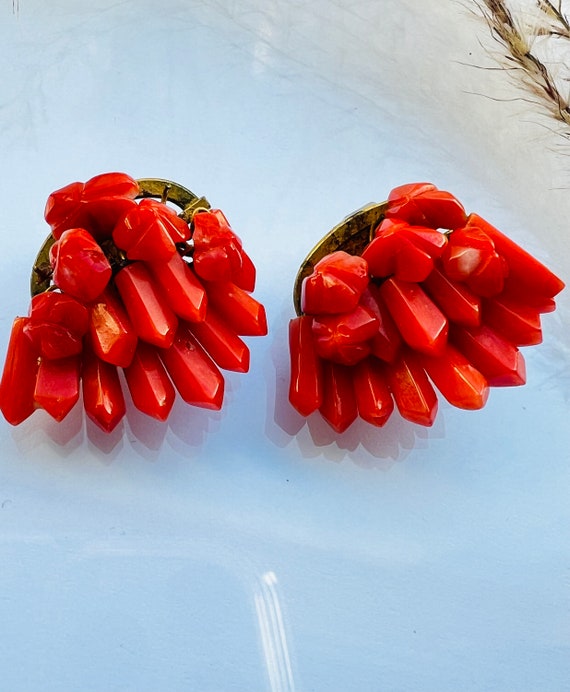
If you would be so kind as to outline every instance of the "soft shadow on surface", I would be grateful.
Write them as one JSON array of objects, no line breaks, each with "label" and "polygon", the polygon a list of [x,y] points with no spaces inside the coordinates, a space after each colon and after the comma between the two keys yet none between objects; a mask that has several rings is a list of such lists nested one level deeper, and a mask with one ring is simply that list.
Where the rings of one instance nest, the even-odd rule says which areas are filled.
[{"label": "soft shadow on surface", "polygon": [[383,470],[388,470],[395,464],[405,460],[413,450],[428,448],[431,439],[445,437],[445,427],[443,417],[440,413],[433,427],[428,429],[403,420],[396,411],[384,427],[378,428],[358,419],[343,433],[336,433],[317,412],[305,419],[301,417],[301,429],[294,435],[290,436],[290,441],[294,439],[302,456],[308,459],[321,457],[327,460],[339,463],[347,459],[359,467]]},{"label": "soft shadow on surface", "polygon": [[107,465],[111,464],[124,447],[124,421],[120,422],[112,432],[106,433],[88,418],[86,418],[86,428],[88,443],[89,447],[93,448],[104,454],[98,456],[102,464]]},{"label": "soft shadow on surface", "polygon": [[[106,465],[110,464],[123,448],[124,424],[122,420],[111,433],[106,433],[102,430],[86,416],[80,401],[62,422],[58,423],[42,410],[37,410],[27,421],[13,429],[12,436],[17,446],[23,454],[27,456],[34,450],[45,448],[56,449],[60,458],[67,458],[82,448],[103,452],[96,455],[100,462]],[[41,460],[45,459],[43,454]]]},{"label": "soft shadow on surface", "polygon": [[12,437],[18,448],[23,452],[27,452],[43,444],[48,444],[59,449],[62,457],[67,457],[83,445],[85,441],[84,418],[84,413],[81,406],[77,405],[60,424],[42,410],[35,411],[32,416],[20,425],[13,428]]},{"label": "soft shadow on surface", "polygon": [[[273,330],[274,339],[271,351],[271,361],[266,364],[266,379],[268,386],[266,432],[273,443],[282,448],[288,447],[295,439],[303,458],[323,458],[337,463],[348,459],[356,465],[366,468],[388,469],[396,463],[403,460],[415,449],[428,447],[430,439],[445,437],[445,425],[441,410],[432,428],[426,428],[406,421],[395,411],[383,428],[377,428],[358,418],[343,434],[336,433],[317,412],[305,419],[291,405],[288,399],[289,379],[288,318],[282,316],[279,326]],[[271,382],[274,387],[271,392]]]},{"label": "soft shadow on surface", "polygon": [[65,458],[82,448],[97,452],[96,456],[104,466],[111,464],[127,445],[140,457],[148,461],[155,461],[166,441],[175,449],[188,456],[190,450],[200,448],[208,435],[219,428],[222,412],[203,409],[188,405],[178,397],[166,422],[159,421],[137,410],[130,400],[126,401],[126,415],[111,433],[105,432],[86,416],[81,399],[63,421],[57,422],[42,410],[35,411],[30,418],[12,429],[12,438],[22,453],[27,454],[33,450],[46,445],[58,451],[58,456]]},{"label": "soft shadow on surface", "polygon": [[167,437],[172,447],[187,454],[190,449],[198,450],[203,444],[207,436],[218,430],[223,416],[223,410],[216,411],[190,406],[177,398],[169,418],[169,427],[172,434]]}]

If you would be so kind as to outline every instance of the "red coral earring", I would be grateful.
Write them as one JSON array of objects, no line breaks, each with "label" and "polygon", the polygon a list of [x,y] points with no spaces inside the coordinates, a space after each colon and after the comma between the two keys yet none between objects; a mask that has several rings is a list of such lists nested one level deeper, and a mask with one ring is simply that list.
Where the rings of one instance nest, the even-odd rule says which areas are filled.
[{"label": "red coral earring", "polygon": [[525,383],[525,363],[518,347],[536,344],[542,340],[540,315],[555,309],[554,298],[565,284],[546,267],[477,214],[467,215],[459,200],[429,183],[414,183],[395,188],[384,203],[369,206],[348,217],[321,240],[304,261],[295,282],[294,299],[297,317],[291,320],[289,334],[291,362],[290,402],[305,417],[318,410],[331,427],[341,433],[359,416],[375,426],[383,426],[396,407],[403,418],[422,425],[432,426],[437,412],[437,396],[433,385],[451,404],[464,409],[480,409],[486,402],[490,386],[517,386]]},{"label": "red coral earring", "polygon": [[[130,395],[137,409],[162,421],[167,419],[177,392],[188,404],[213,409],[221,408],[225,385],[220,369],[247,372],[250,352],[240,336],[260,336],[268,333],[264,307],[251,296],[255,283],[255,267],[221,211],[210,209],[209,203],[178,184],[158,179],[135,180],[123,173],[107,173],[83,183],[73,183],[49,195],[44,215],[52,230],[38,254],[31,277],[32,300],[28,316],[15,318],[0,386],[0,409],[8,422],[16,426],[41,407],[60,422],[78,402],[81,382],[86,414],[107,433],[114,429],[125,413],[125,402],[118,371],[122,368]],[[170,203],[182,210],[178,215]]]}]

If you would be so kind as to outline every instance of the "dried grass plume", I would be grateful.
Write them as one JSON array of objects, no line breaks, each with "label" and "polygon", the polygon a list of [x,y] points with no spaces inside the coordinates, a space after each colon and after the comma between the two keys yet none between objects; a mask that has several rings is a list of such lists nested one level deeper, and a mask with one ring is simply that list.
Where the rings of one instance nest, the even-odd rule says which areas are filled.
[{"label": "dried grass plume", "polygon": [[500,61],[504,67],[519,75],[532,100],[554,117],[563,135],[570,138],[570,24],[563,0],[556,2],[544,0],[474,0],[487,22],[493,36],[504,48]]}]

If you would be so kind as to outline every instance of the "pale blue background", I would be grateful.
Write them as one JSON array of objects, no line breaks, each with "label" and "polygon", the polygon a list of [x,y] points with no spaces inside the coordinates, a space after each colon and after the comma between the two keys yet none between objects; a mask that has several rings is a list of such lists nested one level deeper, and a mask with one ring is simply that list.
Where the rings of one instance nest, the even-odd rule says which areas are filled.
[{"label": "pale blue background", "polygon": [[345,215],[369,201],[381,201],[393,185],[415,180],[433,180],[530,249],[566,279],[570,278],[568,153],[537,110],[522,100],[504,73],[479,71],[475,65],[494,64],[481,46],[487,29],[459,3],[433,0],[268,0],[73,1],[3,0],[0,6],[0,141],[3,200],[0,225],[0,350],[4,353],[13,316],[27,312],[29,270],[47,229],[41,217],[46,197],[54,188],[110,170],[177,180],[223,209],[259,268],[258,297],[266,304],[271,332],[266,339],[251,339],[252,367],[248,376],[229,376],[224,411],[215,414],[178,405],[166,427],[130,410],[124,425],[106,437],[77,411],[59,427],[40,412],[15,430],[0,420],[0,692],[371,691],[559,692],[570,689],[570,463],[570,345],[568,296],[556,314],[544,316],[544,344],[527,352],[528,386],[494,392],[481,412],[461,412],[443,404],[433,429],[421,429],[394,417],[382,432],[360,423],[338,438],[317,419],[305,426],[287,405],[287,323],[293,312],[290,294],[297,267],[310,247]]}]

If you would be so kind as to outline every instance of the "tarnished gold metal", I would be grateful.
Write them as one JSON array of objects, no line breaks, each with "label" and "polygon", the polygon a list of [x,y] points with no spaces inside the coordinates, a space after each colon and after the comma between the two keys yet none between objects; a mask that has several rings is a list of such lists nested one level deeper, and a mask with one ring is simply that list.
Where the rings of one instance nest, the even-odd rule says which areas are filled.
[{"label": "tarnished gold metal", "polygon": [[181,217],[187,222],[191,221],[192,216],[196,209],[200,208],[205,209],[210,209],[210,205],[208,201],[205,197],[199,197],[188,189],[177,183],[168,180],[150,178],[152,179],[139,179],[137,181],[142,191],[137,198],[143,198],[150,197],[160,199],[163,203],[167,202],[171,202],[177,206],[182,210]]},{"label": "tarnished gold metal", "polygon": [[295,309],[298,315],[302,315],[301,304],[301,289],[303,280],[313,272],[315,264],[325,256],[335,251],[341,250],[354,255],[360,255],[368,243],[373,239],[375,230],[384,217],[388,205],[387,201],[368,205],[348,216],[321,239],[310,252],[302,263],[295,280],[293,295]]},{"label": "tarnished gold metal", "polygon": [[[177,206],[181,209],[180,217],[189,223],[197,210],[210,210],[210,205],[206,197],[199,197],[185,187],[169,180],[151,178],[136,180],[140,188],[140,193],[136,198],[153,198],[160,199],[163,203],[170,202]],[[52,273],[49,258],[49,252],[55,240],[51,233],[45,240],[38,253],[32,269],[30,285],[31,296],[47,291],[51,286],[51,279]]]}]

